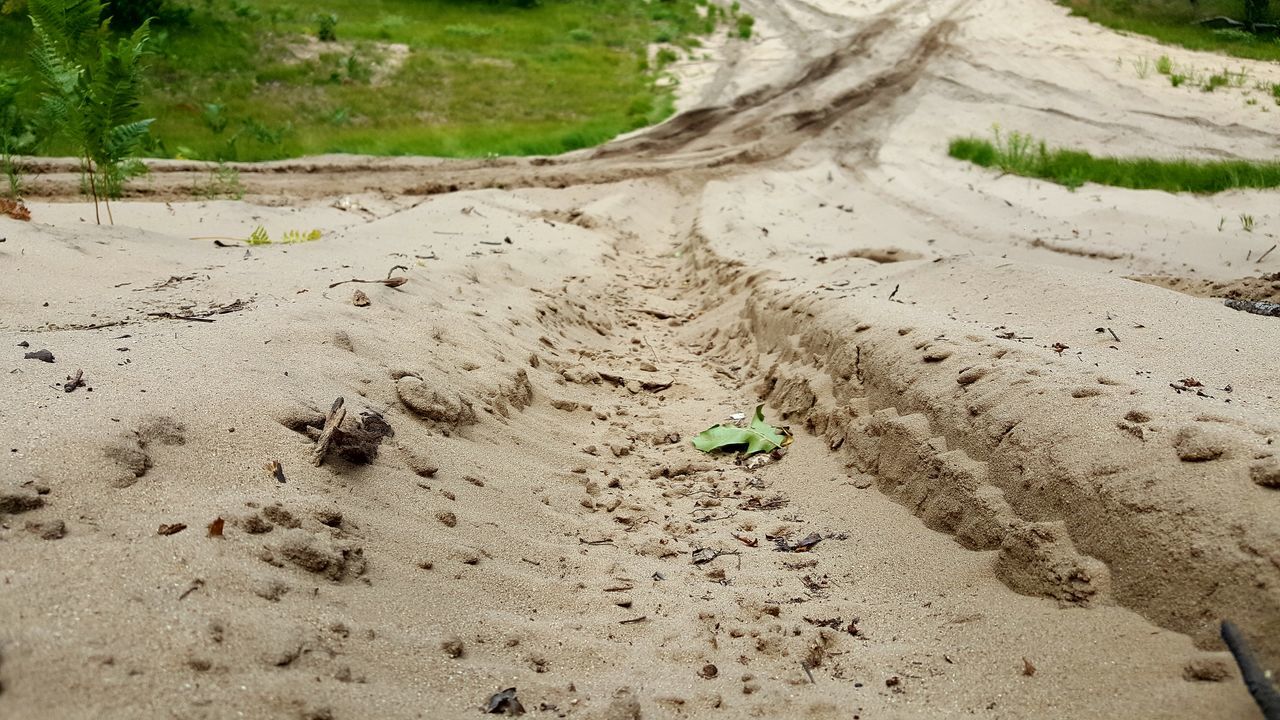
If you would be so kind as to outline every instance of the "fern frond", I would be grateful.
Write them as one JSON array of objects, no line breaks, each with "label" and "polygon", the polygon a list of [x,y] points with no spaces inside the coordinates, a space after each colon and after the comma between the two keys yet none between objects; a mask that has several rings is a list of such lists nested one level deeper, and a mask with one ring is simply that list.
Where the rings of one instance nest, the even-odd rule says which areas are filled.
[{"label": "fern frond", "polygon": [[33,23],[43,26],[59,51],[70,57],[78,57],[89,47],[94,35],[101,32],[100,20],[102,13],[102,6],[99,0],[29,0],[28,9]]}]

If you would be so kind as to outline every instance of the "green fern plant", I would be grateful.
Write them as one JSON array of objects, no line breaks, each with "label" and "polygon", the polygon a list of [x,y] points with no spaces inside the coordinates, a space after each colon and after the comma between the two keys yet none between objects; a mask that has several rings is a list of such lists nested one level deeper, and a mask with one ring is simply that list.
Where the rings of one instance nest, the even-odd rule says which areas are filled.
[{"label": "green fern plant", "polygon": [[14,156],[33,153],[35,146],[35,135],[31,130],[30,123],[18,101],[18,95],[22,87],[23,79],[10,76],[0,72],[0,171],[7,179],[9,199],[20,200],[23,193],[22,165]]},{"label": "green fern plant", "polygon": [[114,223],[109,198],[121,196],[125,181],[146,171],[134,157],[153,120],[139,118],[142,61],[149,41],[149,21],[127,36],[112,38],[108,20],[100,20],[104,6],[97,0],[28,0],[35,37],[32,59],[45,87],[42,121],[49,137],[61,137],[75,147],[95,205],[95,218],[100,224],[99,201],[105,201],[109,221]]},{"label": "green fern plant", "polygon": [[320,239],[322,235],[321,231],[317,229],[313,229],[305,233],[299,230],[289,230],[284,232],[281,242],[288,244],[292,244],[315,241]]},{"label": "green fern plant", "polygon": [[263,226],[257,226],[251,233],[246,240],[246,243],[250,245],[262,245],[271,244],[271,239]]}]

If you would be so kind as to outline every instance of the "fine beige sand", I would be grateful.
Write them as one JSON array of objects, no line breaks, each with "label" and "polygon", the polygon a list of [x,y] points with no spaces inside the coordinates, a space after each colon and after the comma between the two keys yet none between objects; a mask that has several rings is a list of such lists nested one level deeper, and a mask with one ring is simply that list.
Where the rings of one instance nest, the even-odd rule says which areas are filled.
[{"label": "fine beige sand", "polygon": [[[462,161],[328,157],[240,167],[246,201],[198,200],[211,168],[164,161],[97,227],[67,161],[39,161],[27,223],[0,217],[0,343],[5,349],[0,418],[0,718],[478,718],[490,696],[511,686],[531,718],[1261,718],[1217,632],[1223,618],[1238,624],[1266,667],[1280,664],[1279,320],[1224,308],[1222,297],[1275,300],[1280,293],[1275,192],[1233,192],[1203,197],[1087,186],[1076,190],[977,169],[946,157],[947,139],[1001,126],[1102,153],[1269,158],[1278,142],[1273,103],[1252,84],[1280,81],[1280,68],[1239,61],[1250,82],[1208,94],[1136,72],[1134,60],[1168,54],[1180,65],[1219,70],[1224,60],[1102,30],[1046,0],[788,0],[742,3],[760,19],[752,42],[717,44],[713,60],[684,66],[680,115],[599,148],[561,157]],[[759,403],[797,438],[782,458],[760,466],[694,450],[693,434]],[[341,396],[345,415],[320,465],[311,462],[328,410]],[[272,236],[320,229],[316,242],[246,246],[242,239],[260,225]],[[806,553],[778,550],[814,533],[822,540]]]}]

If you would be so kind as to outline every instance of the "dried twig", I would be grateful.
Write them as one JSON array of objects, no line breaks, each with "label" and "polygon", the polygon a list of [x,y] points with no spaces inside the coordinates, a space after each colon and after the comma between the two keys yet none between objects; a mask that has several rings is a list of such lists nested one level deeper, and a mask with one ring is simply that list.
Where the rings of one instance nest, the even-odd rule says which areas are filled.
[{"label": "dried twig", "polygon": [[336,282],[327,287],[333,288],[346,283],[360,283],[381,284],[388,287],[398,287],[408,282],[408,277],[397,276],[395,277],[389,277],[385,279],[374,280],[354,279]]},{"label": "dried twig", "polygon": [[192,593],[204,586],[204,582],[202,579],[196,578],[192,582],[184,592],[180,594],[178,600],[183,600]]},{"label": "dried twig", "polygon": [[1270,248],[1261,255],[1254,263],[1260,263],[1273,251],[1277,248],[1277,244],[1273,244]]},{"label": "dried twig", "polygon": [[66,393],[71,393],[77,388],[85,385],[83,378],[83,369],[77,369],[74,375],[68,378],[67,382],[63,384],[63,388]]},{"label": "dried twig", "polygon": [[340,396],[334,402],[326,417],[324,427],[313,451],[311,459],[313,465],[318,466],[322,464],[334,434],[345,417],[344,398]]}]

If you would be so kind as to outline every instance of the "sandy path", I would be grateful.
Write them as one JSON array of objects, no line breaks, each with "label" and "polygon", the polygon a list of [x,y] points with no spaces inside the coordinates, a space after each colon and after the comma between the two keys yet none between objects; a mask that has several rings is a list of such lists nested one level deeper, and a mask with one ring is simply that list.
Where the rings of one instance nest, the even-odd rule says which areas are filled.
[{"label": "sandy path", "polygon": [[[1135,72],[1128,60],[1170,52],[1181,65],[1221,61],[1103,32],[1045,2],[829,2],[755,6],[760,38],[727,53],[679,117],[601,148],[559,158],[473,161],[321,158],[241,168],[253,204],[177,202],[207,180],[207,167],[162,162],[139,194],[175,202],[119,203],[116,228],[89,228],[84,204],[32,202],[36,225],[0,220],[3,338],[54,352],[54,365],[13,357],[0,408],[6,516],[0,516],[0,617],[0,712],[22,717],[461,717],[513,684],[529,714],[611,718],[992,716],[1250,717],[1255,711],[1215,633],[1221,617],[1236,619],[1269,663],[1280,657],[1280,525],[1276,521],[1275,396],[1276,321],[1229,310],[1207,297],[1220,285],[1267,293],[1280,253],[1270,254],[1273,193],[1230,193],[1206,199],[1089,187],[1076,191],[978,171],[945,158],[946,138],[999,124],[1102,151],[1267,156],[1277,137],[1243,87],[1195,94]],[[786,458],[754,471],[693,451],[689,436],[762,398],[799,436]],[[311,438],[335,396],[347,400],[346,432],[395,433],[310,466]],[[322,241],[292,246],[218,248],[196,236],[242,237],[259,224],[271,233],[323,228]],[[825,537],[812,554],[776,553],[766,536],[810,534]],[[50,161],[36,191],[58,201],[73,187]],[[410,279],[400,288],[330,282],[385,277],[389,269]],[[1152,275],[1197,297],[1123,278]],[[89,386],[64,393],[60,383],[80,368]],[[1247,63],[1252,79],[1280,80],[1273,67]],[[738,552],[697,565],[697,548]],[[261,469],[272,458],[284,466],[283,484]],[[1257,218],[1253,233],[1230,223],[1243,212]],[[213,518],[225,518],[224,538],[206,537]],[[354,286],[368,294],[369,307],[351,305]]]}]

